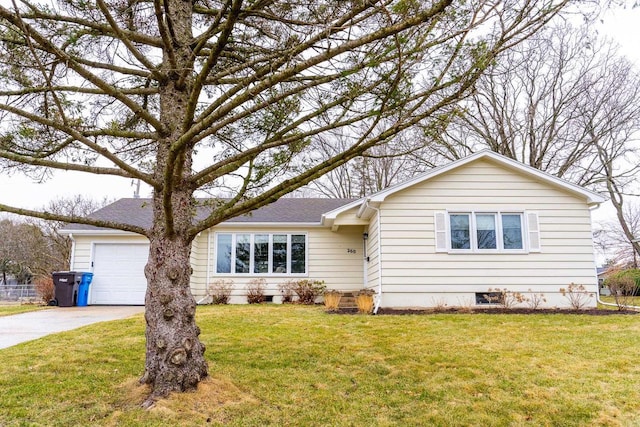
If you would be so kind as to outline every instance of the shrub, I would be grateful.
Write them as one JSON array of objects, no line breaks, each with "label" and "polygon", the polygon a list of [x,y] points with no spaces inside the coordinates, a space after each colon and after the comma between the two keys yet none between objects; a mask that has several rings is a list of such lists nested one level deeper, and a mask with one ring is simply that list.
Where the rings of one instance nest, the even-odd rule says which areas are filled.
[{"label": "shrub", "polygon": [[289,280],[278,285],[279,290],[282,295],[282,303],[292,303],[295,292],[294,290],[296,286],[296,281]]},{"label": "shrub", "polygon": [[374,291],[370,289],[365,289],[358,292],[355,298],[356,304],[358,308],[358,312],[364,314],[369,314],[373,312],[374,305],[373,301],[373,297]]},{"label": "shrub", "polygon": [[338,309],[340,301],[342,297],[342,293],[335,290],[331,290],[324,293],[324,303],[327,310],[331,311],[335,311]]},{"label": "shrub", "polygon": [[322,294],[326,289],[326,285],[324,285],[324,281],[303,279],[295,282],[294,292],[295,292],[298,298],[298,303],[302,304],[311,305],[315,303],[316,298]]},{"label": "shrub", "polygon": [[466,298],[457,297],[457,302],[458,302],[457,306],[459,311],[463,313],[469,313],[473,312],[474,307],[475,303],[473,299],[468,297]]},{"label": "shrub", "polygon": [[212,304],[228,304],[229,302],[230,296],[234,286],[234,281],[230,279],[219,279],[210,284],[208,288],[208,295],[210,295],[212,299]]},{"label": "shrub", "polygon": [[629,275],[622,275],[617,273],[606,280],[606,284],[615,300],[618,310],[624,310],[626,306],[631,305],[633,301],[633,296],[637,287],[635,279]]},{"label": "shrub", "polygon": [[497,288],[495,289],[489,288],[488,290],[489,294],[484,295],[486,300],[493,304],[497,304],[501,306],[506,309],[512,308],[516,305],[528,300],[519,292],[514,291],[510,291],[506,288],[502,289]]},{"label": "shrub", "polygon": [[544,303],[546,303],[546,299],[543,293],[534,293],[530,288],[529,291],[529,298],[526,298],[527,305],[532,309],[538,309]]},{"label": "shrub", "polygon": [[259,304],[265,301],[265,296],[266,280],[262,278],[254,279],[249,281],[246,288],[247,290],[247,299],[249,304]]},{"label": "shrub", "polygon": [[435,312],[441,312],[445,311],[448,305],[445,299],[441,297],[437,298],[433,297],[431,298],[433,310]]},{"label": "shrub", "polygon": [[48,276],[46,277],[40,277],[35,280],[34,284],[36,293],[38,297],[43,303],[47,304],[55,298],[55,286],[52,277]]},{"label": "shrub", "polygon": [[566,288],[560,288],[560,293],[567,298],[572,308],[578,310],[583,309],[588,303],[590,298],[593,298],[593,293],[589,293],[583,285],[577,285],[572,283]]},{"label": "shrub", "polygon": [[[624,291],[629,295],[634,296],[640,295],[640,269],[629,269],[616,272],[612,274],[605,280],[604,285],[606,286],[613,292],[611,285],[617,281],[624,280],[625,282],[625,287]],[[633,282],[633,284],[629,284],[629,280]]]}]

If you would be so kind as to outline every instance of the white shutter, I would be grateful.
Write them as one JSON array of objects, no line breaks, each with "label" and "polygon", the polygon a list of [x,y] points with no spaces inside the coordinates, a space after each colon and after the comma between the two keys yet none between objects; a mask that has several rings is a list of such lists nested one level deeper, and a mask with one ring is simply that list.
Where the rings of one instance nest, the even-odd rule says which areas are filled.
[{"label": "white shutter", "polygon": [[540,229],[539,230],[538,214],[535,212],[526,212],[527,220],[529,243],[529,252],[541,252]]},{"label": "white shutter", "polygon": [[447,252],[447,235],[446,216],[446,212],[442,211],[438,211],[434,213],[435,240],[436,252]]}]

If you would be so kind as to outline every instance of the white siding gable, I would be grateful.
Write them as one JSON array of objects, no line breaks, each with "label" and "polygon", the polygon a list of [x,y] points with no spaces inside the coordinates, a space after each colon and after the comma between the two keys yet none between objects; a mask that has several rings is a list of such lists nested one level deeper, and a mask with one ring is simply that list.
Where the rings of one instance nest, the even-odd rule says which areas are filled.
[{"label": "white siding gable", "polygon": [[[514,291],[544,293],[552,306],[566,304],[558,290],[572,283],[585,285],[590,292],[596,291],[595,265],[589,207],[585,198],[539,180],[535,176],[519,173],[488,159],[480,159],[389,195],[380,205],[384,251],[381,260],[384,264],[383,277],[384,306],[434,306],[445,300],[448,305],[474,305],[472,300],[476,292],[487,292],[489,288],[507,288]],[[447,212],[510,212],[523,214],[523,249],[510,251],[449,251],[450,242],[447,227]]]}]

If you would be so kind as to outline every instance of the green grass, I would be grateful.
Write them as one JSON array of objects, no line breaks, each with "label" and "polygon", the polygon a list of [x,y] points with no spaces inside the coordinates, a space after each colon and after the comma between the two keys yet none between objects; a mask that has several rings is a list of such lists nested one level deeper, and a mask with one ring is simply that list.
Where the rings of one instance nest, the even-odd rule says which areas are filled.
[{"label": "green grass", "polygon": [[48,307],[34,304],[27,304],[23,305],[19,304],[10,304],[4,305],[0,303],[0,317],[10,315],[33,311],[40,310]]},{"label": "green grass", "polygon": [[0,350],[0,425],[79,425],[158,426],[162,425],[301,426],[419,426],[508,426],[531,425],[535,426],[640,425],[640,315],[595,316],[550,314],[542,315],[445,314],[398,316],[328,315],[316,306],[199,306],[198,317],[214,382],[202,387],[202,392],[183,395],[149,412],[137,408],[141,393],[132,383],[142,371],[144,359],[144,317],[94,325]]},{"label": "green grass", "polygon": [[[640,297],[636,296],[632,297],[630,296],[624,301],[621,300],[622,303],[631,306],[640,306]],[[603,302],[612,304],[616,304],[615,297],[613,296],[601,296],[600,298]],[[601,308],[611,310],[618,310],[617,306],[611,307],[613,306],[606,306],[598,303],[598,308]]]}]

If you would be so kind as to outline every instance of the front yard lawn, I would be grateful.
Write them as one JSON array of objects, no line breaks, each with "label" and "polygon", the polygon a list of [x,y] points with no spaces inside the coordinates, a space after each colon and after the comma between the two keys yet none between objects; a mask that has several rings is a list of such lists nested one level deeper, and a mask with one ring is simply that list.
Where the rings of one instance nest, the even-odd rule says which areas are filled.
[{"label": "front yard lawn", "polygon": [[99,324],[0,350],[0,387],[3,395],[0,405],[0,425],[220,425],[245,426],[281,425],[346,426],[478,425],[487,426],[536,425],[578,426],[591,425],[638,425],[640,421],[640,315],[593,316],[560,314],[445,314],[394,316],[329,315],[318,307],[256,305],[199,307],[197,317],[207,349],[211,378],[198,391],[160,402],[151,412],[138,409],[144,391],[134,383],[144,364],[144,317]]},{"label": "front yard lawn", "polygon": [[31,304],[4,304],[0,303],[0,316],[5,316],[10,315],[39,310],[45,308],[49,308],[43,305]]}]

